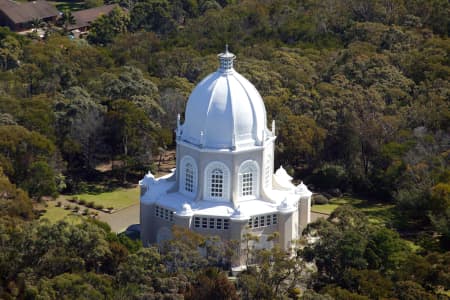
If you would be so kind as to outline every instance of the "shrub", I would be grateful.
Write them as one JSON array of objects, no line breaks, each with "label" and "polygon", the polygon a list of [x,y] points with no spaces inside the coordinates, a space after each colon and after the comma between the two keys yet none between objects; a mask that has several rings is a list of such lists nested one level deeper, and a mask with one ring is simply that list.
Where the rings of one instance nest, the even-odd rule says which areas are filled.
[{"label": "shrub", "polygon": [[84,215],[88,215],[89,214],[89,210],[90,209],[86,208],[84,209],[82,214]]},{"label": "shrub", "polygon": [[330,194],[326,192],[322,192],[321,195],[328,199],[330,199],[334,197]]},{"label": "shrub", "polygon": [[68,205],[64,208],[67,210],[71,210],[72,209],[72,205]]},{"label": "shrub", "polygon": [[329,201],[328,200],[326,197],[320,194],[316,194],[313,196],[313,200],[314,204],[328,204]]},{"label": "shrub", "polygon": [[[106,223],[99,220],[96,220],[95,219],[88,221],[90,222],[102,229],[107,233],[111,232],[111,228],[109,224]],[[96,216],[98,215],[96,212]]]},{"label": "shrub", "polygon": [[110,211],[114,210],[114,207],[108,207],[108,210],[112,210]]},{"label": "shrub", "polygon": [[61,207],[62,206],[62,202],[61,201],[57,201],[56,206],[57,207]]},{"label": "shrub", "polygon": [[87,204],[86,203],[86,200],[82,199],[81,198],[78,202],[78,204],[83,205]]},{"label": "shrub", "polygon": [[78,197],[74,196],[76,197],[73,197],[69,199],[68,200],[68,201],[73,203],[78,201]]},{"label": "shrub", "polygon": [[95,207],[95,209],[100,210],[104,208],[104,206],[100,204],[96,204]]},{"label": "shrub", "polygon": [[338,188],[342,190],[345,190],[348,181],[347,174],[343,166],[337,165],[326,164],[319,169],[314,170],[310,180],[315,186],[321,189],[333,189]]},{"label": "shrub", "polygon": [[342,195],[342,193],[340,189],[339,188],[335,188],[328,191],[328,193],[333,197],[341,197]]},{"label": "shrub", "polygon": [[93,208],[94,206],[94,202],[92,201],[88,202],[87,202],[86,206],[89,208]]},{"label": "shrub", "polygon": [[80,208],[78,207],[80,206],[74,206],[73,210],[74,212],[78,212]]}]

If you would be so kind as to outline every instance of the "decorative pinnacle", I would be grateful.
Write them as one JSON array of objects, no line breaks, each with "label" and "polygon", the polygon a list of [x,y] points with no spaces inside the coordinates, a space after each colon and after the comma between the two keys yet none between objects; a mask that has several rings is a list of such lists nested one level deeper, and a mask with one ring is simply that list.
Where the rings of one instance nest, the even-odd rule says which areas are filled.
[{"label": "decorative pinnacle", "polygon": [[228,44],[226,44],[225,47],[225,52],[218,55],[220,64],[219,70],[223,72],[228,72],[232,70],[233,70],[233,62],[236,56],[228,50]]}]

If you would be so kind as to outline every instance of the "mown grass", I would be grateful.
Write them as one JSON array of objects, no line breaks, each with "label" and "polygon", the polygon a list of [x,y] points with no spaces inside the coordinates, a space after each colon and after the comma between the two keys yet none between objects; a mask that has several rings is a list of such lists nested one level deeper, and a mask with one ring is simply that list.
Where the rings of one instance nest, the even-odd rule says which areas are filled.
[{"label": "mown grass", "polygon": [[385,225],[391,227],[393,223],[394,217],[394,204],[389,204],[365,200],[365,199],[356,198],[348,196],[343,197],[330,199],[329,204],[317,205],[313,205],[311,209],[314,212],[322,213],[326,214],[330,214],[338,207],[342,205],[347,204],[351,205],[359,209],[365,213],[371,223],[381,225]]},{"label": "mown grass", "polygon": [[[317,212],[326,214],[330,214],[338,207],[342,205],[347,204],[351,205],[357,208],[366,214],[370,223],[376,225],[385,226],[389,228],[395,228],[395,221],[396,223],[395,214],[395,205],[393,204],[384,203],[346,196],[343,197],[330,199],[329,204],[317,205],[313,205],[311,209],[313,212]],[[418,245],[413,241],[409,239],[403,239],[414,253],[422,250],[422,247]]]},{"label": "mown grass", "polygon": [[66,210],[60,207],[56,207],[54,202],[49,202],[45,213],[40,217],[40,221],[41,220],[47,219],[50,223],[55,223],[57,222],[65,219],[70,222],[74,224],[78,224],[82,222],[81,218],[83,217],[75,215],[73,215],[70,210]]},{"label": "mown grass", "polygon": [[318,204],[311,206],[311,211],[314,212],[325,214],[331,214],[336,208],[340,206],[341,205],[335,204],[326,204],[316,205]]},{"label": "mown grass", "polygon": [[[95,205],[101,205],[105,208],[113,207],[115,209],[121,209],[139,203],[139,187],[125,189],[124,188],[120,188],[114,191],[95,194],[88,194],[90,193],[75,195],[79,199],[83,199],[87,202],[94,202]],[[65,198],[69,198],[73,196],[68,196]]]},{"label": "mown grass", "polygon": [[73,1],[75,2],[69,1],[52,1],[51,3],[56,6],[56,8],[60,11],[68,10],[71,11],[76,11],[81,10],[86,8],[85,5],[84,1]]}]

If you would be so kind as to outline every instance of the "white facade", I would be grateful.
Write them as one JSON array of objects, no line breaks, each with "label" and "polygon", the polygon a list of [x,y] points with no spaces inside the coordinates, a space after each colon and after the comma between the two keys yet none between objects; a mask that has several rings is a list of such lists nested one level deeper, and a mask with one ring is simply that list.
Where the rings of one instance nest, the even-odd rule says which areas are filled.
[{"label": "white facade", "polygon": [[[199,83],[190,96],[187,104],[185,122],[181,126],[179,117],[176,131],[177,153],[176,171],[156,180],[150,172],[140,181],[141,191],[141,237],[144,245],[159,242],[170,237],[170,227],[174,224],[184,226],[203,234],[217,235],[227,239],[241,240],[242,234],[249,232],[263,237],[275,232],[279,233],[279,242],[288,250],[292,241],[298,238],[302,230],[310,220],[311,193],[305,185],[293,186],[291,178],[282,167],[273,173],[274,158],[275,126],[273,122],[272,130],[268,130],[266,122],[266,112],[262,98],[254,86],[233,68],[234,55],[227,50],[219,56],[220,66],[217,71],[209,75]],[[260,247],[268,246],[262,237]],[[235,264],[243,263],[238,260]]]}]

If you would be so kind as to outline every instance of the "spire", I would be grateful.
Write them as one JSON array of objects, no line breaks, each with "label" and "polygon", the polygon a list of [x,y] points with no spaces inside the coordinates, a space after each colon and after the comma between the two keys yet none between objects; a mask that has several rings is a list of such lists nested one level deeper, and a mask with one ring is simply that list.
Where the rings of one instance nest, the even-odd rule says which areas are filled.
[{"label": "spire", "polygon": [[181,134],[181,129],[180,118],[181,120],[180,114],[177,114],[177,126],[175,131],[176,133],[176,135],[177,141],[178,139]]},{"label": "spire", "polygon": [[219,57],[220,65],[219,70],[223,72],[228,72],[232,70],[233,70],[233,62],[236,56],[232,53],[228,51],[228,44],[226,44],[225,51],[224,53],[221,53],[217,56]]}]

